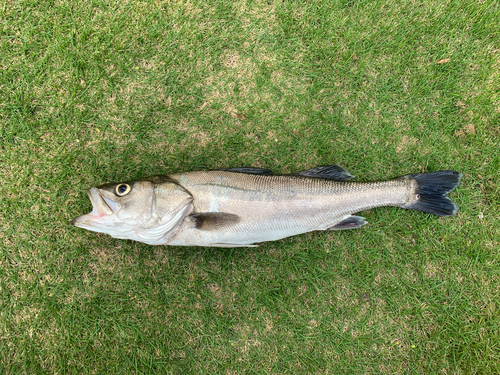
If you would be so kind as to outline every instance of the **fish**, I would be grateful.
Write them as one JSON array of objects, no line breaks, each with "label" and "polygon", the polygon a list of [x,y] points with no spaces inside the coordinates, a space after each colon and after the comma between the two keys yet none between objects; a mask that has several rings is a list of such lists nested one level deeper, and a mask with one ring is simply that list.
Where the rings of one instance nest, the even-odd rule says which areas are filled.
[{"label": "fish", "polygon": [[87,190],[93,208],[91,213],[76,217],[72,222],[74,226],[97,232],[105,233],[115,238],[132,240],[155,245],[221,247],[252,247],[267,241],[274,241],[312,231],[357,229],[368,223],[365,218],[353,214],[369,209],[382,206],[394,206],[442,216],[450,216],[456,214],[460,208],[446,195],[458,186],[463,175],[459,171],[443,170],[434,172],[410,174],[384,181],[362,182],[352,181],[353,175],[337,164],[313,168],[293,174],[284,175],[274,174],[270,169],[256,168],[235,168],[157,175],[137,180],[104,184]]}]

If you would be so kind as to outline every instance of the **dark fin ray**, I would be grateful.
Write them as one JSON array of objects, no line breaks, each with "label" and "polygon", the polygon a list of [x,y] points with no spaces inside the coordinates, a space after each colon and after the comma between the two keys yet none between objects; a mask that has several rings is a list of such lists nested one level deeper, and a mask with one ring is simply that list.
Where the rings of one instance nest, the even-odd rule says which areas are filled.
[{"label": "dark fin ray", "polygon": [[365,218],[360,216],[356,216],[352,215],[330,228],[327,229],[330,230],[344,230],[360,228],[362,226],[368,223],[368,222],[364,220]]},{"label": "dark fin ray", "polygon": [[272,171],[268,169],[258,168],[245,167],[242,167],[238,168],[218,169],[216,170],[222,171],[226,171],[242,173],[253,174],[268,175],[272,175],[273,173]]},{"label": "dark fin ray", "polygon": [[252,244],[241,244],[223,243],[213,243],[209,245],[212,247],[220,247],[225,248],[242,247],[258,247],[258,245]]},{"label": "dark fin ray", "polygon": [[331,165],[329,166],[321,166],[317,167],[307,170],[296,173],[296,175],[311,177],[324,178],[331,179],[339,181],[343,181],[348,180],[355,177],[342,167],[337,165]]},{"label": "dark fin ray", "polygon": [[458,186],[463,175],[459,172],[455,171],[446,170],[436,172],[417,174],[411,174],[403,176],[403,178],[411,178],[416,180],[418,184],[415,201],[414,203],[402,206],[405,208],[413,209],[441,216],[450,216],[456,214],[460,208],[446,195],[451,192]]},{"label": "dark fin ray", "polygon": [[238,215],[227,213],[209,212],[204,213],[199,213],[190,215],[191,220],[195,222],[196,228],[201,230],[208,231],[218,230],[223,229],[238,223],[240,221],[240,217]]}]

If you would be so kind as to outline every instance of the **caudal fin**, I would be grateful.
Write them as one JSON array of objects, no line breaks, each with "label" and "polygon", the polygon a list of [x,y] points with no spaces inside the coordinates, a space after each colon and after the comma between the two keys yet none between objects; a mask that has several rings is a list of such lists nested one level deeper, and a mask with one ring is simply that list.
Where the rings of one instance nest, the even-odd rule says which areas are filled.
[{"label": "caudal fin", "polygon": [[402,177],[407,178],[411,178],[417,181],[416,198],[412,203],[404,206],[404,208],[413,209],[441,216],[450,216],[456,214],[460,208],[446,195],[451,192],[458,186],[463,175],[459,172],[455,171],[446,170],[436,172],[416,174],[410,174]]}]

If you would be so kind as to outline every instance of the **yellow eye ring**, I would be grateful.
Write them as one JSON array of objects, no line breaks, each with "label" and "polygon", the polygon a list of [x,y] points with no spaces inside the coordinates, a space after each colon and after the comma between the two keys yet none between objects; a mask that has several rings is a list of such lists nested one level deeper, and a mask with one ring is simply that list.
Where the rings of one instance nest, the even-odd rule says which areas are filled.
[{"label": "yellow eye ring", "polygon": [[130,185],[123,183],[118,185],[117,185],[115,189],[115,194],[118,196],[124,196],[128,194],[131,190],[131,189]]}]

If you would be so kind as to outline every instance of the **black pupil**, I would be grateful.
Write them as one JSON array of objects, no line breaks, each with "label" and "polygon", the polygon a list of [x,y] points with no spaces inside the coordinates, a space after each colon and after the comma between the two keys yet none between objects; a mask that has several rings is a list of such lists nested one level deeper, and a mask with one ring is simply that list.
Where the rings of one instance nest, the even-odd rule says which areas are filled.
[{"label": "black pupil", "polygon": [[125,185],[120,185],[118,188],[119,195],[120,194],[122,194],[126,192],[127,188],[127,186]]}]

